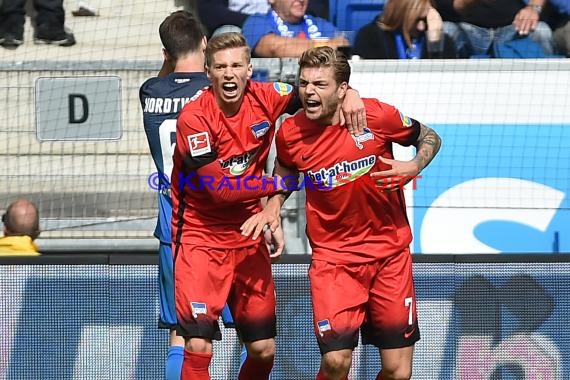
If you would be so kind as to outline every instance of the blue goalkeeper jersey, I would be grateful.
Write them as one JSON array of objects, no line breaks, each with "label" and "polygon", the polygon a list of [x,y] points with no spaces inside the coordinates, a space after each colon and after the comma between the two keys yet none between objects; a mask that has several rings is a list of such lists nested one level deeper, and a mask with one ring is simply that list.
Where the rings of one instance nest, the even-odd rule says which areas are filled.
[{"label": "blue goalkeeper jersey", "polygon": [[188,73],[176,72],[161,78],[157,77],[149,79],[141,86],[139,95],[143,113],[143,118],[145,131],[155,166],[158,173],[164,173],[164,175],[153,175],[152,179],[149,172],[149,185],[152,181],[154,189],[158,189],[158,219],[154,234],[163,244],[171,244],[171,224],[172,202],[170,195],[170,178],[173,166],[172,156],[176,139],[176,120],[183,107],[199,90],[209,85],[210,83],[205,73]]}]

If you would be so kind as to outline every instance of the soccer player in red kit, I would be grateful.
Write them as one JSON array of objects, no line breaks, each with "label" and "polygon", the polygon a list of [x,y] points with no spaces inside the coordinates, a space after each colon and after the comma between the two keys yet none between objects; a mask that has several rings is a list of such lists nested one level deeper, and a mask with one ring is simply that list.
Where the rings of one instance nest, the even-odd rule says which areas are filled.
[{"label": "soccer player in red kit", "polygon": [[[358,345],[358,330],[362,328],[363,342],[378,346],[383,368],[376,379],[407,379],[411,378],[413,347],[420,337],[416,314],[416,301],[412,276],[412,261],[409,247],[412,237],[406,214],[402,178],[414,179],[439,151],[441,140],[435,132],[421,123],[402,114],[395,108],[374,99],[364,99],[368,126],[361,135],[352,135],[339,126],[339,103],[344,98],[350,75],[350,65],[342,54],[329,47],[321,47],[307,50],[300,58],[299,94],[304,110],[284,121],[276,136],[277,156],[275,173],[282,176],[290,175],[296,179],[299,171],[305,174],[301,185],[306,191],[307,234],[312,248],[312,259],[309,273],[315,332],[322,356],[321,366],[316,378],[331,380],[347,379],[351,364],[352,351]],[[278,225],[280,207],[286,199],[282,194],[270,198],[263,212],[249,219],[242,227],[245,236],[253,232],[255,238],[266,224]],[[415,158],[408,162],[393,160],[392,146],[394,142],[405,146],[414,145],[417,150]]]},{"label": "soccer player in red kit", "polygon": [[[261,210],[260,198],[280,192],[279,182],[262,176],[278,117],[290,109],[297,110],[300,106],[292,86],[284,83],[261,83],[248,80],[252,73],[249,49],[243,36],[238,33],[225,33],[210,39],[206,49],[206,68],[213,85],[197,93],[184,108],[178,118],[172,182],[173,216],[172,220],[175,269],[175,292],[178,333],[185,338],[185,352],[181,380],[210,379],[208,369],[212,354],[212,339],[222,339],[217,322],[226,299],[232,313],[239,336],[247,348],[248,354],[237,379],[246,380],[268,379],[274,361],[276,327],[275,292],[270,263],[270,255],[264,243],[241,235],[240,228],[244,221]],[[355,107],[351,116],[362,115],[363,107]]]}]

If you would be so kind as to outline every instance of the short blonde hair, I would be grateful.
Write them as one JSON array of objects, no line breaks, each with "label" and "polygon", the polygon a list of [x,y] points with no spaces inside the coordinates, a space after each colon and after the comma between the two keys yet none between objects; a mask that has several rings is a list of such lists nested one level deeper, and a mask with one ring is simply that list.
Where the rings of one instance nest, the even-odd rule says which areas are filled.
[{"label": "short blonde hair", "polygon": [[304,51],[298,61],[299,65],[299,71],[306,67],[332,67],[335,79],[338,85],[346,81],[348,83],[350,78],[351,70],[347,57],[341,52],[328,46],[317,47]]},{"label": "short blonde hair", "polygon": [[248,45],[244,37],[241,33],[235,32],[226,32],[218,35],[212,38],[208,41],[205,53],[206,62],[206,66],[210,67],[212,63],[214,54],[220,51],[233,48],[245,48],[246,50],[247,62],[249,63],[251,59],[251,50]]}]

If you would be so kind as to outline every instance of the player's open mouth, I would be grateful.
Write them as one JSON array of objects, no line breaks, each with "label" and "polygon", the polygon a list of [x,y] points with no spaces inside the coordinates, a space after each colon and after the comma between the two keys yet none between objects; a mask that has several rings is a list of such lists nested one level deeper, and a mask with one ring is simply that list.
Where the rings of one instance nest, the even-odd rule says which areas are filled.
[{"label": "player's open mouth", "polygon": [[318,109],[321,105],[321,103],[317,101],[311,100],[307,100],[306,103],[306,107],[308,111],[314,111]]},{"label": "player's open mouth", "polygon": [[238,88],[237,84],[233,83],[224,83],[222,86],[224,93],[228,96],[235,96],[237,93]]}]

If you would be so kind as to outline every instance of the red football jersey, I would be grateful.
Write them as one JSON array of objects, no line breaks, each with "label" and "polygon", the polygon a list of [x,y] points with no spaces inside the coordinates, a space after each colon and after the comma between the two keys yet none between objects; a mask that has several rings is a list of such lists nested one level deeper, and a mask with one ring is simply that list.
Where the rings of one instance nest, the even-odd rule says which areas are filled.
[{"label": "red football jersey", "polygon": [[356,137],[347,132],[346,127],[338,125],[321,126],[307,119],[303,111],[284,121],[276,136],[277,156],[282,165],[296,169],[305,174],[298,185],[306,190],[307,235],[313,250],[313,258],[336,263],[364,263],[400,252],[410,244],[412,237],[407,218],[403,191],[384,192],[375,185],[370,173],[390,168],[378,160],[378,156],[393,158],[392,141],[408,147],[417,139],[420,130],[418,122],[401,114],[396,108],[373,99],[364,99],[368,127],[361,136]]},{"label": "red football jersey", "polygon": [[[249,237],[242,236],[239,228],[248,218],[261,210],[260,197],[272,194],[273,187],[266,183],[259,185],[259,180],[263,175],[268,154],[275,133],[275,122],[284,111],[293,98],[293,86],[283,83],[264,83],[249,81],[240,110],[236,115],[227,118],[219,108],[211,88],[204,89],[194,96],[181,112],[177,122],[176,145],[173,157],[174,167],[171,180],[173,205],[172,228],[172,238],[174,243],[206,244],[211,247],[222,248],[235,248],[258,244]],[[239,194],[248,196],[249,200],[229,201],[216,198],[216,190],[224,190],[233,196]],[[220,185],[212,188],[212,183]]]}]

